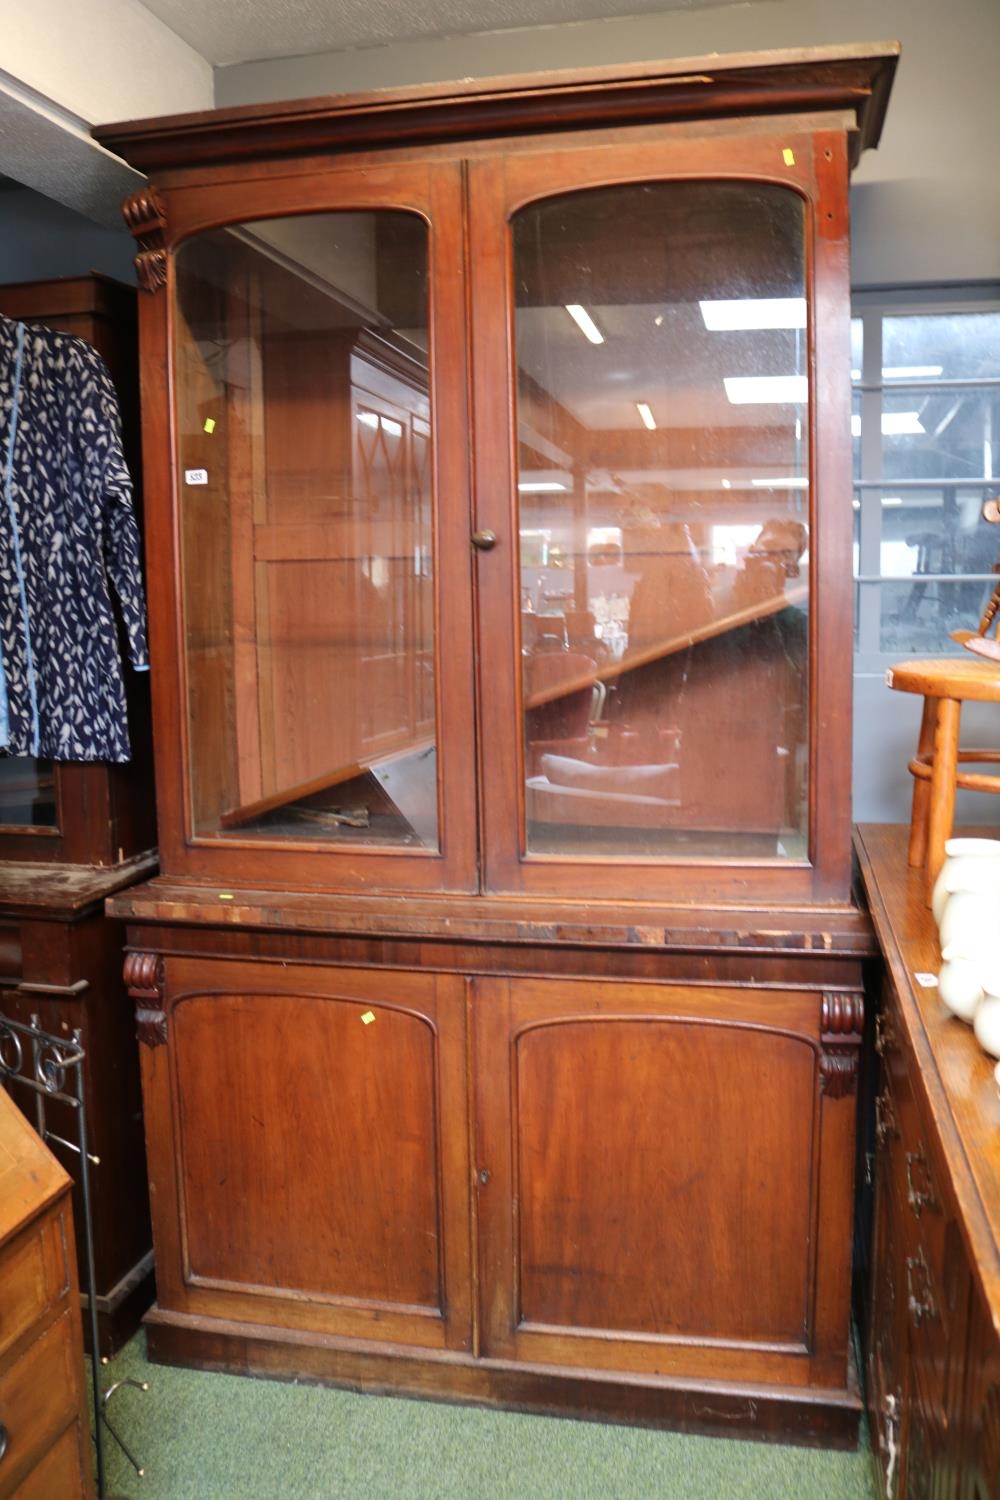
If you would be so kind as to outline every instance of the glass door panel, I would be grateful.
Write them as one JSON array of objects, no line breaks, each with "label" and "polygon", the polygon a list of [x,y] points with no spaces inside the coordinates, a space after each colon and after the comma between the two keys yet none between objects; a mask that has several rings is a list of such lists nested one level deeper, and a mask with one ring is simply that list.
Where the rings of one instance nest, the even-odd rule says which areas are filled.
[{"label": "glass door panel", "polygon": [[435,852],[441,849],[435,663],[435,533],[432,494],[433,411],[429,351],[429,229],[417,213],[380,209],[248,222],[182,243],[176,255],[176,371],[191,817],[195,836],[222,839],[322,842],[326,845]]},{"label": "glass door panel", "polygon": [[806,302],[805,201],[780,185],[730,181],[664,181],[591,188],[531,203],[512,216],[523,791],[522,855],[644,859],[687,857],[803,861],[808,857],[809,674],[809,353]]}]

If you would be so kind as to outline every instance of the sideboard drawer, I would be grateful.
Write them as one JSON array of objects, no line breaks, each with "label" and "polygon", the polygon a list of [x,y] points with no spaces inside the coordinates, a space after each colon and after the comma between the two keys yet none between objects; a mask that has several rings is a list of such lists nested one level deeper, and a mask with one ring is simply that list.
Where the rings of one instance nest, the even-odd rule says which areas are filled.
[{"label": "sideboard drawer", "polygon": [[77,1414],[78,1393],[71,1320],[78,1312],[70,1308],[0,1376],[0,1422],[7,1432],[7,1446],[0,1464],[0,1498],[15,1494],[14,1487],[31,1465]]},{"label": "sideboard drawer", "polygon": [[11,1242],[0,1253],[0,1284],[3,1288],[3,1315],[0,1319],[0,1359],[4,1356],[27,1331],[42,1319],[45,1314],[68,1289],[69,1273],[63,1218],[49,1215],[29,1231]]}]

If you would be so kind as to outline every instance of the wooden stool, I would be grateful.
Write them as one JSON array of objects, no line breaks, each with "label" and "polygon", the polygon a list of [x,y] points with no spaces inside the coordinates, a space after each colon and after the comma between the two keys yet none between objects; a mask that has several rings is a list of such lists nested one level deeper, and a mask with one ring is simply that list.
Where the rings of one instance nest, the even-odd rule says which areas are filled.
[{"label": "wooden stool", "polygon": [[1000,794],[1000,775],[960,771],[960,763],[976,762],[1000,764],[1000,750],[959,749],[960,707],[965,700],[1000,702],[1000,665],[982,660],[953,658],[905,661],[890,667],[886,678],[889,688],[923,695],[924,705],[917,751],[908,768],[915,778],[911,818],[909,865],[926,865],[926,896],[928,902],[944,858],[944,846],[952,831],[956,788]]}]

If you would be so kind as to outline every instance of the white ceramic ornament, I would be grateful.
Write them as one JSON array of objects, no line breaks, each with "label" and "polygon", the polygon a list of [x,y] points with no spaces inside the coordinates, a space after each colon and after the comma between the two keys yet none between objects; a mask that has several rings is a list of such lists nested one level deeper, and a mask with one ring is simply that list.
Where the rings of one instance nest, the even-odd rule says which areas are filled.
[{"label": "white ceramic ornament", "polygon": [[1000,996],[986,996],[978,1005],[974,1021],[974,1032],[979,1043],[987,1053],[996,1058],[1000,1058]]},{"label": "white ceramic ornament", "polygon": [[984,838],[956,838],[947,840],[945,846],[945,859],[934,886],[931,904],[935,922],[940,926],[944,909],[948,896],[946,882],[950,876],[956,876],[961,865],[978,860],[1000,860],[1000,839]]},{"label": "white ceramic ornament", "polygon": [[942,949],[953,947],[961,949],[964,954],[970,956],[996,941],[1000,931],[1000,883],[995,890],[984,881],[981,889],[962,888],[949,893],[940,924],[940,941]]},{"label": "white ceramic ornament", "polygon": [[943,954],[944,961],[938,977],[938,991],[941,1001],[950,1012],[971,1025],[984,992],[980,977],[980,964],[975,959],[964,956],[954,948],[947,948]]}]

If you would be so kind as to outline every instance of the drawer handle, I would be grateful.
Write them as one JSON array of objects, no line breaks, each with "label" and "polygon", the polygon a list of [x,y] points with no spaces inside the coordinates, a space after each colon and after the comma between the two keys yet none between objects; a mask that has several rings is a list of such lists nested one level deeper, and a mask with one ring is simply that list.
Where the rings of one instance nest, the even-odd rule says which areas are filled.
[{"label": "drawer handle", "polygon": [[876,1115],[875,1132],[877,1144],[884,1147],[890,1139],[898,1137],[899,1131],[896,1123],[894,1107],[892,1097],[887,1091],[883,1091],[876,1100]]},{"label": "drawer handle", "polygon": [[[920,1218],[925,1206],[937,1211],[938,1207],[929,1165],[922,1151],[906,1152],[906,1178],[908,1203],[915,1217]],[[923,1186],[919,1185],[914,1179],[919,1176],[923,1178]]]},{"label": "drawer handle", "polygon": [[0,1461],[5,1455],[9,1446],[9,1432],[6,1426],[0,1422]]},{"label": "drawer handle", "polygon": [[885,1454],[884,1458],[885,1494],[888,1500],[896,1500],[898,1445],[900,1422],[900,1398],[895,1394],[889,1394],[884,1397],[882,1405],[884,1444]]},{"label": "drawer handle", "polygon": [[915,1257],[908,1257],[906,1261],[908,1308],[915,1326],[919,1327],[925,1321],[935,1320],[938,1316],[938,1309],[933,1294],[930,1273],[921,1247]]},{"label": "drawer handle", "polygon": [[885,1011],[879,1011],[875,1019],[875,1030],[874,1047],[876,1052],[880,1057],[884,1057],[889,1048],[893,1046],[895,1041],[894,1030],[891,1018]]}]

